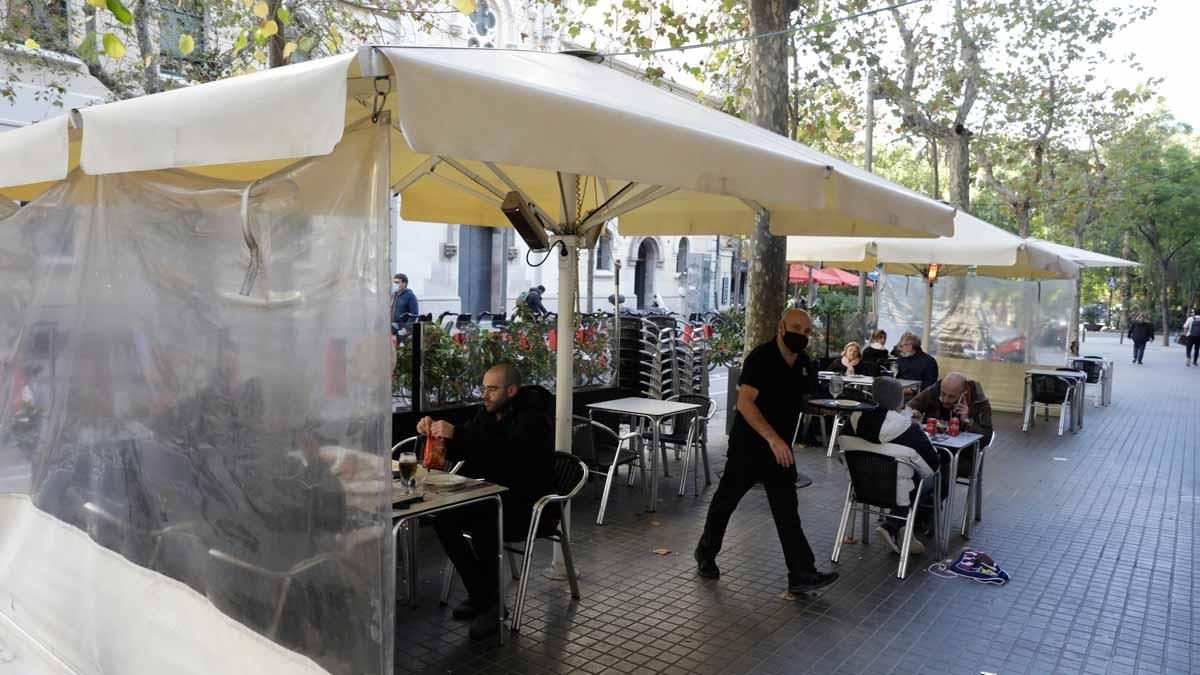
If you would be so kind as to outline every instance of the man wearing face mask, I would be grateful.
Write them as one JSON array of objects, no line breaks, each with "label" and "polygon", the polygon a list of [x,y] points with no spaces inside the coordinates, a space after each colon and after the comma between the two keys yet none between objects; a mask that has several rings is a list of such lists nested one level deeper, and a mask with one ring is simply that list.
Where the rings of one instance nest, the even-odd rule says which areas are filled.
[{"label": "man wearing face mask", "polygon": [[393,298],[392,303],[392,319],[393,329],[397,331],[408,331],[419,315],[419,307],[417,298],[414,292],[408,288],[408,277],[402,273],[398,273],[393,276],[392,287]]},{"label": "man wearing face mask", "polygon": [[817,364],[805,353],[813,321],[804,310],[794,309],[786,312],[779,324],[776,338],[755,348],[745,358],[738,384],[736,415],[730,435],[727,462],[709,509],[703,534],[694,553],[700,577],[715,579],[721,575],[714,558],[719,554],[727,525],[740,500],[752,486],[760,482],[764,485],[788,569],[788,591],[795,594],[815,590],[836,581],[838,574],[818,572],[814,555],[802,529],[795,486],[796,474],[790,439],[806,398],[817,390]]}]

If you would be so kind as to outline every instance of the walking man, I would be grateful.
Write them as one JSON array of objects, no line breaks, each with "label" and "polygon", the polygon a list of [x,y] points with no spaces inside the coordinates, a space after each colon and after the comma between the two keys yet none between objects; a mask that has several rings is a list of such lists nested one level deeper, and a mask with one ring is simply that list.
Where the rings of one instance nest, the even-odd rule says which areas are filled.
[{"label": "walking man", "polygon": [[1150,341],[1154,339],[1154,331],[1153,326],[1150,322],[1146,321],[1144,314],[1139,313],[1130,325],[1127,336],[1132,340],[1134,345],[1133,358],[1133,364],[1142,364],[1145,351],[1146,344]]},{"label": "walking man", "polygon": [[1200,359],[1200,307],[1186,320],[1181,334],[1186,346],[1185,362],[1188,367],[1198,365],[1198,359]]},{"label": "walking man", "polygon": [[398,332],[402,331],[406,332],[411,329],[412,324],[417,320],[419,313],[419,304],[415,292],[408,288],[408,276],[403,273],[398,273],[393,276],[392,287],[392,321],[393,329]]},{"label": "walking man", "polygon": [[802,529],[796,493],[796,472],[791,445],[785,438],[790,438],[806,397],[816,392],[818,365],[805,353],[813,321],[804,310],[792,309],[784,314],[774,339],[757,347],[746,357],[738,383],[736,415],[730,436],[727,463],[709,508],[703,534],[694,553],[700,577],[715,579],[721,575],[714,558],[720,553],[727,525],[740,500],[759,481],[764,485],[788,569],[788,592],[797,594],[824,587],[837,579],[837,573],[822,573],[816,569],[814,555]]}]

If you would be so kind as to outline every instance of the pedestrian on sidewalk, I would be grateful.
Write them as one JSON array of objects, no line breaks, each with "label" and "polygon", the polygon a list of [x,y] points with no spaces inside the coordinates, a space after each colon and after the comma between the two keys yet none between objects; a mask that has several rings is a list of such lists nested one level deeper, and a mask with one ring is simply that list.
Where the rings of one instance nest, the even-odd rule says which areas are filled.
[{"label": "pedestrian on sidewalk", "polygon": [[816,391],[818,365],[806,353],[812,320],[808,313],[798,308],[786,311],[779,324],[775,338],[756,347],[745,359],[738,383],[736,410],[725,468],[709,508],[703,533],[694,553],[700,577],[715,579],[721,575],[714,558],[720,553],[727,525],[743,496],[757,483],[763,483],[788,569],[788,592],[798,594],[824,587],[837,579],[837,573],[822,573],[816,569],[814,555],[801,525],[796,492],[796,468],[789,440],[806,399]]},{"label": "pedestrian on sidewalk", "polygon": [[1153,325],[1147,321],[1144,314],[1138,313],[1130,325],[1127,336],[1132,340],[1134,345],[1133,352],[1133,364],[1142,364],[1146,346],[1148,342],[1154,339],[1154,332]]},{"label": "pedestrian on sidewalk", "polygon": [[1181,334],[1182,340],[1186,346],[1185,361],[1186,366],[1196,366],[1200,356],[1200,308],[1197,308],[1185,322]]}]

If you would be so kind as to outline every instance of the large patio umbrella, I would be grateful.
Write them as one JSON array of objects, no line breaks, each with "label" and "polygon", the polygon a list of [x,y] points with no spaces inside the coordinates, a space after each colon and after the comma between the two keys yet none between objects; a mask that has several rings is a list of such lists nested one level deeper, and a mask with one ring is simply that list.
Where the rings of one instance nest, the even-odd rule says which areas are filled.
[{"label": "large patio umbrella", "polygon": [[[866,271],[880,267],[890,273],[934,277],[966,274],[970,269],[983,276],[1035,279],[1070,279],[1076,276],[1079,264],[1043,243],[1023,239],[964,212],[955,214],[955,231],[953,235],[929,240],[907,240],[895,238],[876,238],[788,237],[788,262],[821,262],[838,267]],[[923,325],[925,339],[929,338],[932,321],[932,278],[926,283],[926,304]]]},{"label": "large patio umbrella", "polygon": [[1071,261],[1083,268],[1126,267],[1138,267],[1140,263],[1122,258],[1099,253],[1071,246],[1048,241],[1036,238],[1029,238],[1028,241],[1035,244],[1040,248],[1045,249]]},{"label": "large patio umbrella", "polygon": [[[576,284],[578,247],[591,245],[602,223],[619,215],[623,232],[750,232],[758,214],[768,214],[775,233],[908,237],[947,235],[953,233],[953,209],[770,132],[574,55],[518,51],[378,46],[343,55],[87,109],[0,135],[0,195],[30,200],[77,168],[94,175],[161,169],[184,169],[209,176],[246,181],[264,178],[307,157],[329,154],[348,127],[391,117],[391,185],[401,196],[401,215],[405,220],[508,227],[500,204],[513,191],[527,199],[538,223],[557,236],[560,306],[570,308]],[[556,447],[569,450],[573,354],[570,340],[558,341]],[[559,335],[573,335],[570,311],[559,311]]]}]

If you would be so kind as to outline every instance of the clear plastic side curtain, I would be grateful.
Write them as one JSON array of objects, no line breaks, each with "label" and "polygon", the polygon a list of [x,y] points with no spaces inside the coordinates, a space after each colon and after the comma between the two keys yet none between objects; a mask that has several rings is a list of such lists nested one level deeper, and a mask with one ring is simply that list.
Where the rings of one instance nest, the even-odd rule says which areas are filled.
[{"label": "clear plastic side curtain", "polygon": [[[1074,282],[1070,280],[1020,280],[967,275],[939,278],[934,286],[931,337],[922,341],[924,349],[932,355],[941,357],[1046,364],[1062,362],[1067,350],[1067,323],[1074,296]],[[922,334],[926,299],[925,280],[916,276],[883,275],[877,289],[878,326],[889,334],[889,344],[894,344],[905,331]]]},{"label": "clear plastic side curtain", "polygon": [[[390,673],[394,576],[390,489],[390,377],[392,353],[388,337],[388,133],[383,123],[349,130],[332,155],[305,160],[256,183],[233,183],[175,171],[88,176],[76,171],[63,183],[0,222],[0,547],[0,617],[76,672],[92,674],[239,672],[253,662],[271,672]],[[40,556],[55,561],[39,570],[23,562]],[[65,606],[76,616],[55,616]]]}]

